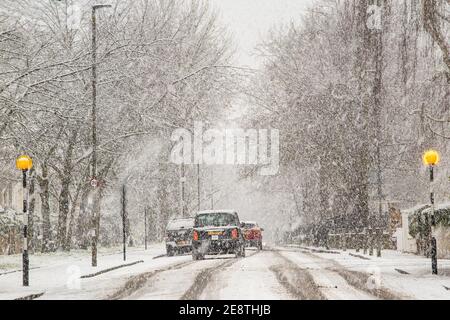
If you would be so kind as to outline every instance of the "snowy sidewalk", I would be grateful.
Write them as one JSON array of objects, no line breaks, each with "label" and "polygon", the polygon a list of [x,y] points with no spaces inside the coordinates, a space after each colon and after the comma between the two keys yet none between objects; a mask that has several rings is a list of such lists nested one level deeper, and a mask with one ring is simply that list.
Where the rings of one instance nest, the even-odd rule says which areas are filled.
[{"label": "snowy sidewalk", "polygon": [[[73,251],[69,253],[35,254],[30,256],[30,287],[22,287],[21,255],[5,256],[0,256],[0,299],[14,299],[37,294],[44,293],[40,299],[100,299],[105,298],[123,285],[130,276],[170,265],[191,259],[190,255],[170,258],[165,257],[156,259],[153,258],[163,255],[166,251],[163,244],[150,245],[147,251],[142,248],[128,248],[127,260],[123,261],[122,252],[116,248],[112,249],[100,250],[97,267],[92,267],[90,251]],[[98,272],[135,262],[135,264],[111,270],[105,273],[94,275]],[[87,279],[82,277],[90,275]]]},{"label": "snowy sidewalk", "polygon": [[328,252],[323,248],[300,248],[296,246],[289,246],[301,250],[309,251],[311,255],[324,259],[324,264],[328,260],[336,263],[346,269],[352,271],[359,272],[371,275],[369,285],[378,285],[392,291],[402,297],[408,299],[450,299],[450,260],[439,259],[438,262],[439,275],[434,277],[431,273],[431,260],[425,257],[418,256],[411,254],[407,254],[391,250],[383,250],[380,258],[368,254],[364,255],[362,251],[350,250],[345,251],[332,249],[336,253]]}]

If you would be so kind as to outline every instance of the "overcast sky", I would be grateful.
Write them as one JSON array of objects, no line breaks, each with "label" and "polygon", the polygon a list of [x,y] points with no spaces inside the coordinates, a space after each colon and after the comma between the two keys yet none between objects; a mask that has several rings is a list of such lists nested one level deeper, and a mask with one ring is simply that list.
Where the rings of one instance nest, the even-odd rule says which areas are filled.
[{"label": "overcast sky", "polygon": [[280,23],[288,23],[292,20],[298,20],[300,15],[311,2],[311,0],[209,0],[215,9],[216,7],[220,12],[220,18],[228,27],[234,38],[237,49],[237,56],[239,65],[247,65],[251,67],[258,67],[258,62],[252,54],[254,48],[260,41],[270,28]]}]

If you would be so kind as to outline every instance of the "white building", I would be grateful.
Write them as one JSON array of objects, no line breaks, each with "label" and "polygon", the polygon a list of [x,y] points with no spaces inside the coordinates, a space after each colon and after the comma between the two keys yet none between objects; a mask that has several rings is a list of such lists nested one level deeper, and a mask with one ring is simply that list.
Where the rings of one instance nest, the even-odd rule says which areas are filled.
[{"label": "white building", "polygon": [[[430,214],[430,210],[429,205],[419,205],[415,207],[405,210],[401,210],[401,227],[397,229],[394,235],[397,241],[397,250],[407,253],[417,253],[418,251],[416,238],[412,237],[409,232],[409,216],[419,211],[423,214],[424,213]],[[437,252],[438,258],[450,258],[450,228],[445,226],[438,226],[433,230],[433,234],[437,242]],[[445,204],[438,204],[435,206],[435,210],[445,210],[450,211],[450,202]]]},{"label": "white building", "polygon": [[409,216],[418,210],[423,209],[427,206],[423,205],[418,205],[418,206],[405,210],[401,210],[401,227],[397,229],[394,235],[397,241],[397,250],[406,253],[417,253],[417,246],[416,239],[410,235],[409,230]]}]

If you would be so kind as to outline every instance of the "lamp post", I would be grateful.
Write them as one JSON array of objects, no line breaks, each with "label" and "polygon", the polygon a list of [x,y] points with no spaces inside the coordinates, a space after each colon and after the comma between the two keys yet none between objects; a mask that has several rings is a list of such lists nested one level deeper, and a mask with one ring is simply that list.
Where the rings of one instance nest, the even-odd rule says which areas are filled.
[{"label": "lamp post", "polygon": [[[111,5],[93,5],[91,14],[92,38],[92,81],[92,149],[92,181],[96,181],[97,171],[97,128],[96,124],[97,118],[96,110],[97,100],[97,44],[96,12],[98,9],[111,7]],[[93,211],[93,221],[92,248],[92,265],[93,267],[97,266],[97,240],[98,236],[97,231],[97,222],[98,220],[95,215],[95,208]],[[96,182],[91,184],[95,188],[98,186]]]},{"label": "lamp post", "polygon": [[431,214],[431,223],[430,230],[429,239],[431,246],[431,252],[432,272],[434,275],[438,275],[437,262],[437,243],[436,239],[433,235],[433,230],[435,226],[434,207],[434,192],[433,188],[434,176],[434,167],[438,164],[440,160],[439,153],[434,150],[429,150],[424,153],[423,158],[423,163],[429,167],[430,179],[430,192]]},{"label": "lamp post", "polygon": [[16,161],[16,168],[22,171],[23,193],[23,252],[22,256],[23,260],[23,286],[29,286],[29,263],[27,233],[28,235],[28,222],[29,218],[28,213],[28,203],[27,180],[27,173],[32,167],[33,163],[31,158],[25,155],[19,157]]}]

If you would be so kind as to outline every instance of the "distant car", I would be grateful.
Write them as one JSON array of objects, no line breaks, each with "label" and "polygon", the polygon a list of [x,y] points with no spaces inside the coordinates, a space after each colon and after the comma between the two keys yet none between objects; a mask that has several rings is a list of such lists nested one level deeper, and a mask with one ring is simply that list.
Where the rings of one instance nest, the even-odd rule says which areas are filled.
[{"label": "distant car", "polygon": [[166,229],[166,236],[165,240],[166,244],[166,251],[168,256],[172,256],[175,254],[183,253],[187,253],[191,251],[192,230],[194,223],[194,218],[181,218],[179,219],[174,219],[169,222]]},{"label": "distant car", "polygon": [[246,246],[259,248],[257,249],[262,250],[263,246],[262,245],[262,231],[264,231],[264,229],[259,227],[259,225],[255,222],[251,221],[247,221],[242,223],[242,227]]},{"label": "distant car", "polygon": [[200,260],[204,259],[205,255],[226,254],[235,254],[236,257],[245,257],[245,242],[238,215],[234,210],[214,210],[212,211],[203,211],[196,214],[194,222],[192,245],[192,254],[193,260]]}]

